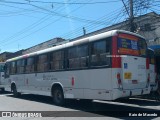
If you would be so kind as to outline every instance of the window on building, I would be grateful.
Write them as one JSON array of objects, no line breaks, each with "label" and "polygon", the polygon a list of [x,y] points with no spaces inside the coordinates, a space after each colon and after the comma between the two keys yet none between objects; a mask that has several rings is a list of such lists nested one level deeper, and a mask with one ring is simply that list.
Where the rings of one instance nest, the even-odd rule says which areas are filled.
[{"label": "window on building", "polygon": [[34,61],[34,57],[29,57],[31,58],[27,58],[26,65],[26,71],[24,72],[29,73],[30,73],[34,72],[34,66],[35,68]]},{"label": "window on building", "polygon": [[54,51],[56,52],[52,52],[50,55],[50,69],[53,70],[60,70],[64,69],[64,51]]},{"label": "window on building", "polygon": [[106,66],[110,65],[110,57],[107,57],[107,55],[110,55],[110,40],[100,40],[102,41],[97,41],[91,44],[91,66]]},{"label": "window on building", "polygon": [[25,60],[23,58],[22,60],[18,60],[17,63],[17,73],[24,73],[25,67]]},{"label": "window on building", "polygon": [[48,59],[48,55],[46,54],[42,54],[44,55],[39,55],[37,61],[37,71],[39,72],[43,72],[48,70],[49,68]]},{"label": "window on building", "polygon": [[78,46],[71,48],[68,49],[68,68],[71,69],[79,69],[88,67],[89,55],[88,49],[88,45],[80,45],[82,46]]}]

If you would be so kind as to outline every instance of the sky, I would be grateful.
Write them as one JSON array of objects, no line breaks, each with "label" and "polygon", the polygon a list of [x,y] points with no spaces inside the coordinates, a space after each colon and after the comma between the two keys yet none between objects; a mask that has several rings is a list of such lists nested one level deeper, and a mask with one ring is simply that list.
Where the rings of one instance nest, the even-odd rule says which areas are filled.
[{"label": "sky", "polygon": [[[14,52],[22,49],[26,49],[33,46],[46,41],[54,38],[59,37],[66,39],[72,39],[77,37],[83,35],[83,26],[88,34],[89,33],[102,28],[112,25],[125,20],[129,17],[124,6],[122,0],[64,0],[0,0],[0,53],[7,51],[10,52]],[[144,11],[146,12],[150,12],[154,10],[158,13],[160,11],[159,7],[160,3],[156,2],[159,3],[153,7],[149,10]],[[126,5],[128,0],[124,0]],[[140,13],[145,12],[141,10]],[[135,14],[139,14],[135,12]]]}]

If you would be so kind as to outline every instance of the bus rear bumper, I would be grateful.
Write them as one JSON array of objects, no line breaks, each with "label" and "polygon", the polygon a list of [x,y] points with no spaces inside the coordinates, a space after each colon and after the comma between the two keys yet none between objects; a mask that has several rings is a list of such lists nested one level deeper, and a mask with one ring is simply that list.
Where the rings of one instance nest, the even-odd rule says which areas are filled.
[{"label": "bus rear bumper", "polygon": [[113,100],[120,98],[127,97],[135,96],[140,95],[149,94],[150,93],[150,89],[148,88],[145,88],[141,89],[134,89],[136,90],[132,89],[120,89],[122,90],[118,89],[114,89],[113,94]]}]

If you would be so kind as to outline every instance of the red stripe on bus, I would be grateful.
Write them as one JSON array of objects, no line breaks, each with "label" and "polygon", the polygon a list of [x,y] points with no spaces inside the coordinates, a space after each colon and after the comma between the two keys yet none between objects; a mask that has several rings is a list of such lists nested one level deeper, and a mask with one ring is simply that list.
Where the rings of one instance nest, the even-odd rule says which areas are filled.
[{"label": "red stripe on bus", "polygon": [[124,38],[137,41],[138,39],[138,37],[132,35],[126,34],[119,34],[119,36],[117,37]]},{"label": "red stripe on bus", "polygon": [[150,64],[149,58],[146,58],[146,69],[149,69],[149,62]]},{"label": "red stripe on bus", "polygon": [[117,36],[113,36],[112,39],[112,68],[121,68],[121,57],[115,56],[119,54],[118,53],[117,40]]}]

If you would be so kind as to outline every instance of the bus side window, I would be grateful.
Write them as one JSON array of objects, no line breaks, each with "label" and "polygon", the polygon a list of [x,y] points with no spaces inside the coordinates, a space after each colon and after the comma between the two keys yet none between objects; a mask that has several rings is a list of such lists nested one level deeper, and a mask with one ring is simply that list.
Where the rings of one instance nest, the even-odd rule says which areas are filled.
[{"label": "bus side window", "polygon": [[18,60],[17,63],[17,73],[24,73],[25,67],[25,60],[23,58],[22,60]]},{"label": "bus side window", "polygon": [[77,58],[77,54],[76,50],[77,52],[77,47],[71,47],[73,48],[69,48],[68,51],[68,55],[67,59],[68,63],[68,67],[66,67],[70,69],[77,68],[78,67],[78,63],[76,66],[76,62],[75,58]]},{"label": "bus side window", "polygon": [[89,56],[88,49],[88,45],[81,45],[79,46],[73,47],[68,49],[68,59],[67,57],[68,64],[68,68],[71,69],[80,69],[88,67]]},{"label": "bus side window", "polygon": [[100,40],[102,41],[95,42],[91,44],[91,66],[104,66],[108,65],[106,66],[110,65],[110,57],[108,57],[106,56],[110,54],[110,43],[109,45],[110,41],[108,40]]},{"label": "bus side window", "polygon": [[48,54],[42,54],[44,55],[40,55],[38,56],[37,65],[37,71],[39,72],[43,72],[49,70],[48,56]]},{"label": "bus side window", "polygon": [[80,60],[79,59],[80,62],[80,66],[79,64],[80,68],[84,68],[88,67],[89,57],[88,45],[83,45],[78,47],[78,51],[77,52],[79,53],[77,53]]},{"label": "bus side window", "polygon": [[50,69],[53,70],[60,70],[64,69],[64,51],[54,51],[56,52],[52,52],[50,55]]},{"label": "bus side window", "polygon": [[34,57],[29,57],[31,58],[27,58],[27,60],[25,70],[26,73],[30,73],[34,72],[34,67],[35,69],[34,64]]},{"label": "bus side window", "polygon": [[10,70],[11,75],[12,74],[16,74],[16,62],[14,60],[12,63],[11,61]]},{"label": "bus side window", "polygon": [[144,40],[140,40],[139,39],[138,44],[140,55],[145,55],[146,56],[147,55],[146,50],[147,46]]},{"label": "bus side window", "polygon": [[10,63],[6,63],[5,66],[5,78],[8,78],[10,74]]}]

